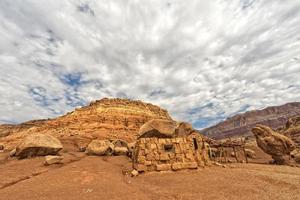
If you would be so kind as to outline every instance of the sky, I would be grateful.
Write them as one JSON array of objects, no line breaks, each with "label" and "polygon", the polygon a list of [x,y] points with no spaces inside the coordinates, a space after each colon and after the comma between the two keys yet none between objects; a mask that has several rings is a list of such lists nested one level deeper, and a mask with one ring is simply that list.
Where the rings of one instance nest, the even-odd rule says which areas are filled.
[{"label": "sky", "polygon": [[208,0],[41,0],[0,0],[0,123],[18,123],[33,119],[52,118],[73,110],[74,108],[86,105],[91,101],[107,97],[138,99],[158,105],[168,110],[173,118],[190,122],[197,128],[208,127],[238,113],[300,100],[300,0]]}]

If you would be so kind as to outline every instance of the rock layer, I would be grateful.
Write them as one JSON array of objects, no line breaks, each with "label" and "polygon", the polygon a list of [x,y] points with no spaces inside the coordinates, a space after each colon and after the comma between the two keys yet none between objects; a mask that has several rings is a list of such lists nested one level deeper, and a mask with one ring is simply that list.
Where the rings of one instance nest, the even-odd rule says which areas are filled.
[{"label": "rock layer", "polygon": [[50,134],[60,138],[64,137],[71,138],[72,136],[89,138],[92,139],[122,139],[128,142],[132,141],[136,138],[139,128],[146,122],[152,119],[163,119],[172,120],[167,111],[157,106],[139,101],[124,99],[111,99],[106,98],[92,102],[90,105],[78,109],[63,116],[57,118],[45,120],[35,120],[17,125],[0,125],[0,143],[4,143],[9,148],[13,148],[20,140],[22,138],[33,133],[37,133]]},{"label": "rock layer", "polygon": [[291,118],[287,121],[286,125],[283,129],[279,130],[277,131],[279,131],[285,135],[291,138],[296,144],[299,149],[300,147],[300,116],[296,116],[298,117]]},{"label": "rock layer", "polygon": [[236,115],[214,126],[205,129],[201,131],[204,134],[209,137],[216,139],[221,139],[229,137],[235,137],[246,136],[251,135],[251,129],[255,127],[256,125],[260,124],[268,126],[273,129],[277,129],[285,125],[286,121],[290,118],[300,115],[300,102],[293,102],[295,103],[290,103],[280,106],[268,107],[262,110],[257,110],[251,111],[241,114]]}]

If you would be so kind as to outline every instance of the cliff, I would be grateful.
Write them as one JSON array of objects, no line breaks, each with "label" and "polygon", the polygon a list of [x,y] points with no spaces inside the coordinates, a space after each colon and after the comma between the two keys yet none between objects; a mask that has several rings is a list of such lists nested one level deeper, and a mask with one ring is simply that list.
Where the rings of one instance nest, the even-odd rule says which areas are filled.
[{"label": "cliff", "polygon": [[236,115],[214,126],[205,129],[200,132],[204,133],[207,136],[216,139],[221,139],[229,137],[238,137],[251,135],[251,129],[258,124],[266,125],[273,129],[277,129],[284,126],[287,120],[290,118],[300,115],[300,102],[294,102],[292,103],[288,103],[284,105],[280,106],[276,106],[268,107],[264,109],[260,110],[249,111],[245,113]]}]

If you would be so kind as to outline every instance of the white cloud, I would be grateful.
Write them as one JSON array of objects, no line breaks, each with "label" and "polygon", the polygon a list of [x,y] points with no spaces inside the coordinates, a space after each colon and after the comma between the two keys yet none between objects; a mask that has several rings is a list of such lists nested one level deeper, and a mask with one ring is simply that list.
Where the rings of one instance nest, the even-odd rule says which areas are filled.
[{"label": "white cloud", "polygon": [[57,0],[48,1],[40,0],[1,0],[0,5],[0,76],[0,122],[19,122],[31,119],[53,117],[71,110],[76,106],[85,104],[89,101],[106,97],[126,97],[139,99],[160,105],[168,109],[175,118],[192,122],[199,128],[216,122],[238,112],[280,104],[291,101],[299,101],[300,97],[300,12],[300,0],[286,2],[278,0],[271,1],[247,0],[220,0],[204,1],[192,0],[186,1],[174,0],[130,1],[118,0],[105,1]]}]

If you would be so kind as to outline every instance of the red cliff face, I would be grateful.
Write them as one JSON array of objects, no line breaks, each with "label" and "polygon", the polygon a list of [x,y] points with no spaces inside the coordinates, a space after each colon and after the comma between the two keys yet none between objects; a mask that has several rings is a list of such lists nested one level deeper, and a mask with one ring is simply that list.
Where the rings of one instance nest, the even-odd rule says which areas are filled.
[{"label": "red cliff face", "polygon": [[262,110],[257,110],[251,111],[241,114],[236,115],[214,126],[201,130],[204,134],[215,139],[221,139],[229,137],[235,137],[246,136],[251,135],[251,129],[258,124],[266,125],[273,129],[277,129],[285,125],[286,122],[289,118],[300,115],[300,102],[295,103],[290,103],[280,106],[276,106],[268,107]]},{"label": "red cliff face", "polygon": [[32,133],[47,133],[59,137],[65,137],[80,136],[92,138],[98,138],[115,139],[117,138],[131,141],[135,139],[139,129],[143,124],[151,119],[171,119],[167,111],[157,106],[147,103],[125,99],[111,99],[106,98],[90,103],[90,105],[80,108],[63,116],[54,119],[44,120],[35,120],[17,125],[0,125],[0,143],[3,141],[11,141],[14,143],[25,136]]}]

